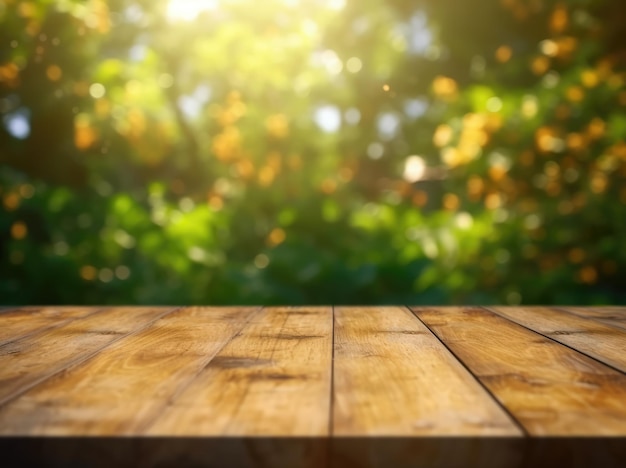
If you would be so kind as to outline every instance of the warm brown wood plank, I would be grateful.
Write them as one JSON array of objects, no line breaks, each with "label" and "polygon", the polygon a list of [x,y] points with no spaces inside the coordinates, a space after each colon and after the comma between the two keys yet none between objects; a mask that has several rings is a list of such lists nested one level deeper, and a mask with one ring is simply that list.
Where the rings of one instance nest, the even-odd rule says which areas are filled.
[{"label": "warm brown wood plank", "polygon": [[626,330],[626,307],[574,307],[568,306],[566,307],[559,307],[559,308],[583,317],[593,319],[609,325],[618,327]]},{"label": "warm brown wood plank", "polygon": [[531,435],[626,435],[626,376],[586,356],[527,329],[492,312],[481,308],[416,308],[412,311],[425,322],[510,411]]},{"label": "warm brown wood plank", "polygon": [[266,308],[214,357],[194,382],[174,399],[148,432],[153,435],[167,434],[186,435],[306,436],[328,436],[329,426],[332,360],[332,307]]},{"label": "warm brown wood plank", "polygon": [[26,390],[74,364],[80,362],[113,342],[145,325],[172,309],[149,307],[115,307],[78,319],[68,321],[57,327],[49,328],[14,341],[9,341],[0,347],[0,404],[3,404]]},{"label": "warm brown wood plank", "polygon": [[520,324],[595,358],[626,373],[626,333],[622,329],[598,322],[594,320],[577,316],[566,312],[545,307],[491,307],[489,309],[508,319]]},{"label": "warm brown wood plank", "polygon": [[17,340],[29,334],[53,327],[57,327],[71,320],[83,317],[96,312],[102,308],[94,307],[20,307],[13,309],[0,312],[0,347],[8,342]]},{"label": "warm brown wood plank", "polygon": [[333,433],[337,435],[392,435],[396,436],[431,435],[521,435],[521,431],[504,411],[476,380],[408,309],[401,307],[338,307],[335,311],[335,345]]},{"label": "warm brown wood plank", "polygon": [[[258,308],[246,307],[230,308],[194,307],[177,310],[159,319],[146,328],[119,341],[82,364],[55,378],[42,383],[0,409],[0,434],[81,435],[118,435],[141,433],[144,426],[158,415],[169,399],[193,380],[215,354],[246,322]],[[129,315],[109,313],[106,321],[108,327],[119,328]],[[87,334],[85,329],[74,329],[76,340],[89,341],[101,335]],[[55,341],[49,339],[40,341],[49,349],[55,349]],[[104,320],[105,313],[97,315]]]}]

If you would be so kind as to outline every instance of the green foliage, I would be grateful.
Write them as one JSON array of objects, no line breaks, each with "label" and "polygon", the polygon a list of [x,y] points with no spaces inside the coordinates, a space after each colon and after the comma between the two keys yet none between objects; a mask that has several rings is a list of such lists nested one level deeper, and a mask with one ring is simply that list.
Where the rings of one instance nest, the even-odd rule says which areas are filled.
[{"label": "green foliage", "polygon": [[0,256],[0,297],[5,304],[372,304],[395,303],[426,304],[625,304],[626,239],[626,68],[621,1],[485,0],[454,2],[267,0],[262,7],[245,0],[206,1],[202,11],[183,10],[194,2],[121,0],[6,1],[0,5]]}]

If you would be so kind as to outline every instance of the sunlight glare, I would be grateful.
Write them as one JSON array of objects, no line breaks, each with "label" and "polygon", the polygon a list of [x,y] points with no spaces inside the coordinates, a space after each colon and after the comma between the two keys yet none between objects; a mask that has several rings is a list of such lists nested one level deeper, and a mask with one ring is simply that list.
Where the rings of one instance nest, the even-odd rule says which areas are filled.
[{"label": "sunlight glare", "polygon": [[215,10],[218,6],[218,0],[170,0],[168,4],[166,14],[169,19],[174,20],[179,20],[190,21],[195,20],[200,13],[209,10]]},{"label": "sunlight glare", "polygon": [[339,130],[341,123],[341,115],[339,110],[336,106],[326,105],[315,110],[313,119],[320,129],[327,133],[333,133]]},{"label": "sunlight glare", "polygon": [[343,9],[345,6],[345,0],[327,0],[327,4],[330,9],[338,11]]},{"label": "sunlight glare", "polygon": [[403,177],[407,182],[413,183],[419,181],[424,175],[426,171],[426,165],[424,159],[416,155],[412,155],[407,158],[405,162],[404,172]]}]

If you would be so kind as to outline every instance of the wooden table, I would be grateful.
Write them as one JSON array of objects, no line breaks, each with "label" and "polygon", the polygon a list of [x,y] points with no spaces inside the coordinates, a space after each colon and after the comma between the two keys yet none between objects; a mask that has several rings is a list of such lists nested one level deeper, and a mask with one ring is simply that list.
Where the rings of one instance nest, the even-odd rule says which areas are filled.
[{"label": "wooden table", "polygon": [[24,307],[0,313],[0,454],[13,453],[12,463],[21,466],[375,466],[626,466],[626,308],[614,307],[329,307]]}]

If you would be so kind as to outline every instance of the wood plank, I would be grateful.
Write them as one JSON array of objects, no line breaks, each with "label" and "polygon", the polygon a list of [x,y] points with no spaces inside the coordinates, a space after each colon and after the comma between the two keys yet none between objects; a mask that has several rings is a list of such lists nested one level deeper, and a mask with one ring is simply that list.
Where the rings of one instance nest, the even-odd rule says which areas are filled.
[{"label": "wood plank", "polygon": [[588,436],[593,435],[626,435],[626,375],[540,335],[485,309],[453,307],[437,308],[413,307],[413,311],[454,353],[532,435]]},{"label": "wood plank", "polygon": [[[335,352],[333,434],[339,436],[332,441],[330,467],[352,466],[356,467],[469,466],[482,467],[521,466],[523,451],[522,431],[470,373],[408,309],[397,307],[338,307],[335,312]],[[481,436],[499,436],[499,446],[480,443]]]},{"label": "wood plank", "polygon": [[565,307],[559,307],[559,308],[583,317],[593,319],[609,325],[621,328],[626,330],[626,307],[574,307],[569,306]]},{"label": "wood plank", "polygon": [[592,319],[582,317],[562,311],[546,307],[490,307],[489,309],[510,320],[520,324],[540,333],[614,367],[626,373],[626,334],[622,329],[598,322]]},{"label": "wood plank", "polygon": [[[144,426],[154,419],[165,406],[169,399],[193,380],[219,350],[250,318],[258,308],[252,307],[219,308],[203,307],[190,307],[176,310],[156,320],[148,327],[117,342],[87,361],[54,378],[42,383],[0,409],[0,434],[35,435],[124,435],[141,433]],[[85,330],[75,329],[76,340],[94,340]],[[124,321],[124,315],[115,318],[109,312],[107,321],[112,328],[118,321]],[[40,341],[50,349],[55,349],[54,339]]]},{"label": "wood plank", "polygon": [[521,431],[506,413],[491,397],[479,383],[408,309],[399,307],[338,307],[335,312],[335,354],[333,434],[344,436],[383,435],[389,436],[438,435],[522,435]]},{"label": "wood plank", "polygon": [[177,435],[318,436],[328,435],[329,427],[332,362],[332,307],[276,307],[265,309],[213,358],[189,387],[175,397],[147,432],[152,435],[173,434]]},{"label": "wood plank", "polygon": [[96,312],[102,308],[95,307],[20,307],[9,310],[0,312],[0,346],[19,339],[30,334],[49,328],[61,326],[71,320],[83,317]]},{"label": "wood plank", "polygon": [[77,319],[66,321],[57,327],[47,328],[14,341],[9,341],[0,347],[0,406],[39,383],[70,366],[85,360],[105,347],[154,320],[172,309],[168,308],[145,307],[141,308],[132,307],[114,307]]},{"label": "wood plank", "polygon": [[216,459],[228,461],[227,466],[288,466],[298,468],[315,468],[326,465],[328,444],[324,437],[329,434],[332,361],[332,309],[328,307],[290,307],[286,308],[266,308],[213,358],[189,387],[170,399],[170,403],[146,433],[151,435],[226,436],[227,443],[213,444],[210,449],[194,446],[186,437],[178,451],[164,450],[152,454],[146,465],[152,466],[170,463],[177,465],[175,453],[184,451],[186,458],[202,464],[212,464]]}]

